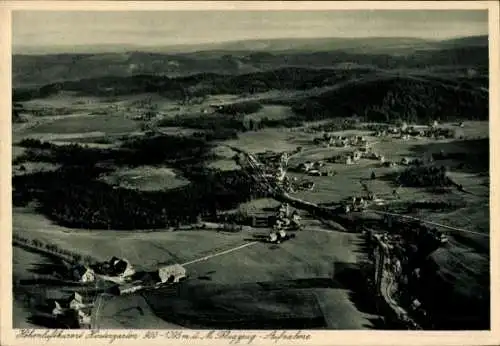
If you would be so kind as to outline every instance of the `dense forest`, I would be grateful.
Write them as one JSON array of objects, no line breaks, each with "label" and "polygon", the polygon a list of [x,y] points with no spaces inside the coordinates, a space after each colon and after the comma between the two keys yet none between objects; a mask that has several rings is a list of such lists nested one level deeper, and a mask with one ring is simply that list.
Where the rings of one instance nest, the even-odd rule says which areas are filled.
[{"label": "dense forest", "polygon": [[311,97],[304,101],[294,102],[293,107],[295,113],[309,120],[337,117],[361,116],[365,121],[384,122],[390,122],[403,121],[411,123],[427,123],[432,120],[447,121],[461,119],[487,120],[489,114],[488,93],[459,85],[450,85],[430,80],[405,77],[392,77],[354,83],[318,96]]},{"label": "dense forest", "polygon": [[96,180],[97,176],[105,171],[91,168],[73,167],[65,167],[53,172],[43,172],[14,177],[13,182],[14,205],[23,205],[35,199],[38,203],[40,211],[61,225],[76,228],[105,229],[134,229],[176,227],[183,224],[196,222],[200,217],[209,216],[214,217],[218,211],[234,208],[241,203],[246,202],[259,193],[253,190],[252,185],[247,183],[247,178],[240,171],[205,172],[201,178],[184,187],[160,192],[147,192],[115,187]]},{"label": "dense forest", "polygon": [[397,181],[405,186],[412,187],[444,187],[449,186],[453,184],[447,175],[446,167],[442,166],[414,166],[406,169],[400,173]]},{"label": "dense forest", "polygon": [[[51,172],[41,172],[13,177],[13,205],[25,205],[31,201],[38,201],[39,210],[59,224],[76,228],[117,229],[160,228],[195,222],[201,217],[207,216],[214,217],[218,211],[234,208],[239,204],[261,194],[252,184],[248,184],[248,178],[240,171],[220,171],[206,168],[203,164],[203,158],[209,146],[203,140],[179,137],[159,136],[151,138],[136,139],[126,143],[119,150],[111,151],[83,147],[79,145],[57,146],[34,140],[27,140],[20,143],[30,148],[24,159],[62,163],[63,167]],[[99,175],[116,168],[115,164],[136,165],[170,163],[186,177],[190,179],[191,183],[180,188],[156,192],[146,192],[112,186],[97,180]],[[105,166],[99,163],[115,163]]]}]

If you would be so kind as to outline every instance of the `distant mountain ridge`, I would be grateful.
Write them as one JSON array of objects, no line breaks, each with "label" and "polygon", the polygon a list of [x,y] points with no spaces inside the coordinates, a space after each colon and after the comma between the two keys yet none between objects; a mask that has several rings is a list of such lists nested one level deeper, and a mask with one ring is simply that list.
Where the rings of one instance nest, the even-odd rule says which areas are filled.
[{"label": "distant mountain ridge", "polygon": [[[204,73],[212,73],[234,75],[254,73],[286,67],[345,68],[360,66],[377,69],[410,68],[427,68],[439,66],[451,66],[470,67],[484,69],[488,69],[488,40],[486,36],[440,41],[432,41],[408,38],[341,39],[294,40],[293,50],[287,39],[268,41],[264,40],[246,41],[212,45],[213,50],[179,53],[162,53],[161,48],[157,47],[158,52],[138,51],[129,51],[104,53],[73,53],[38,55],[13,55],[13,84],[14,88],[40,86],[57,82],[76,80],[84,78],[117,77],[126,77],[141,74],[175,77]],[[249,49],[263,42],[268,42],[266,47],[259,50]]]},{"label": "distant mountain ridge", "polygon": [[428,47],[436,48],[445,45],[488,45],[488,36],[484,35],[442,40],[434,40],[410,37],[390,37],[340,38],[336,37],[322,38],[287,38],[265,39],[242,40],[217,43],[206,43],[181,45],[149,46],[122,44],[78,45],[43,46],[33,46],[13,45],[13,54],[26,55],[67,54],[80,54],[87,53],[91,54],[104,53],[120,53],[136,51],[175,54],[180,53],[188,53],[208,51],[266,51],[270,52],[312,50],[317,51],[344,50],[357,49],[361,47],[373,49],[384,49],[399,48],[410,45],[416,49]]}]

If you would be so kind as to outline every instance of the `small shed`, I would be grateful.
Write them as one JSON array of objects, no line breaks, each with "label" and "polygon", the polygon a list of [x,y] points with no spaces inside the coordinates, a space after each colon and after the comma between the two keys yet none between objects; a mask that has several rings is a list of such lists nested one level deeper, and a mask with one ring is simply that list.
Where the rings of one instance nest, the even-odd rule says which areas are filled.
[{"label": "small shed", "polygon": [[187,273],[185,268],[179,264],[172,264],[174,265],[165,266],[158,269],[159,278],[161,283],[171,282],[171,283],[175,282],[179,282],[179,281],[184,279],[187,277]]}]

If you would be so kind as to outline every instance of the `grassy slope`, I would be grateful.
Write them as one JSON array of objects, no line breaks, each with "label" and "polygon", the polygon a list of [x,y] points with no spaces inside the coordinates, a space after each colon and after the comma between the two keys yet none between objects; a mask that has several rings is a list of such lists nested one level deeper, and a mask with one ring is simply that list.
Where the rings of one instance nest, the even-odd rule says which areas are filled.
[{"label": "grassy slope", "polygon": [[[356,263],[356,235],[336,232],[328,233],[309,230],[297,234],[297,238],[274,249],[266,244],[257,244],[232,253],[187,266],[195,281],[190,281],[184,294],[174,294],[171,299],[158,301],[155,294],[150,299],[155,308],[164,311],[167,320],[169,313],[183,315],[187,320],[196,319],[197,315],[209,307],[198,306],[189,295],[201,290],[203,299],[225,309],[210,317],[215,320],[242,318],[253,311],[253,318],[256,323],[264,316],[271,318],[268,327],[261,321],[257,328],[271,328],[273,323],[280,323],[272,318],[279,319],[278,312],[285,312],[292,317],[311,317],[317,303],[323,308],[321,314],[316,310],[312,315],[325,317],[327,328],[340,329],[354,329],[370,327],[368,316],[358,310],[357,305],[353,305],[350,294],[359,288],[341,278],[343,269],[347,265]],[[256,305],[248,306],[248,301],[254,300],[266,302],[265,306]],[[274,289],[283,292],[282,298],[271,298]],[[255,285],[254,282],[262,282],[262,285]],[[327,251],[315,251],[319,248]]]}]

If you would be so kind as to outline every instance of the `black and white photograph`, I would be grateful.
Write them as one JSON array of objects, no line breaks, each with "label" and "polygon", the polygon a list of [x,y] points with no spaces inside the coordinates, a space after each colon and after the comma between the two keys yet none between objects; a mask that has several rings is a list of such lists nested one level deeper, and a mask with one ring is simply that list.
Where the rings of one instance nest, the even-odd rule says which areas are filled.
[{"label": "black and white photograph", "polygon": [[11,164],[12,214],[12,329],[161,330],[231,330],[302,331],[491,331],[490,224],[490,61],[488,1],[483,9],[413,9],[233,10],[213,8],[209,10],[12,10],[11,15]]}]

